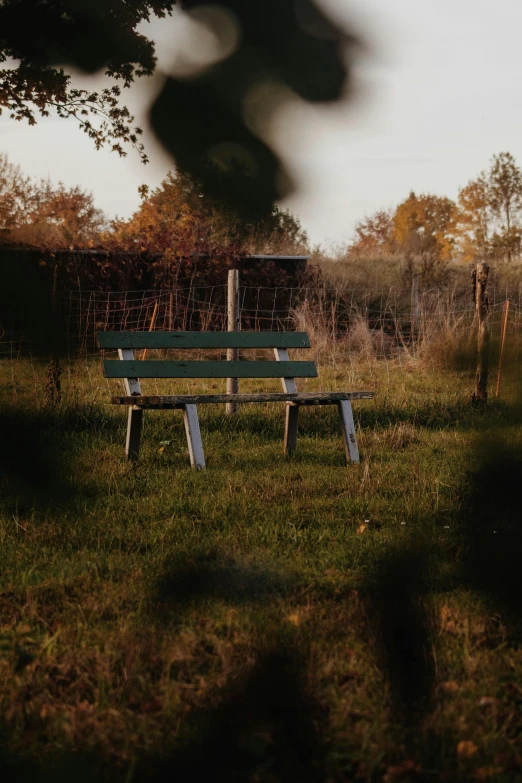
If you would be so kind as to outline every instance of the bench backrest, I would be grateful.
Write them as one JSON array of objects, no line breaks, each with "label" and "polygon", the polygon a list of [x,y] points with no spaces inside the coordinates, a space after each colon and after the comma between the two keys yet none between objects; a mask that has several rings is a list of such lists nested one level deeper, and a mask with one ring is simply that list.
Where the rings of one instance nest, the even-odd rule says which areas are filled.
[{"label": "bench backrest", "polygon": [[[310,342],[307,333],[297,332],[98,332],[98,341],[101,349],[118,349],[120,360],[104,360],[104,370],[106,378],[121,378],[130,380],[144,378],[270,378],[291,379],[297,377],[317,377],[317,368],[313,361],[289,361],[288,348],[310,348]],[[188,361],[156,360],[135,360],[134,349],[166,350],[171,349],[230,349],[274,349],[276,361],[218,361],[206,360]]]}]

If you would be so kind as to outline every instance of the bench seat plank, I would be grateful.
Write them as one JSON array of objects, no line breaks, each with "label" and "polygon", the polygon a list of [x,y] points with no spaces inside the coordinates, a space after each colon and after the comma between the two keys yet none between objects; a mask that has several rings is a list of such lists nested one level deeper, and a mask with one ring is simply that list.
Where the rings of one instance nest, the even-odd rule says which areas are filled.
[{"label": "bench seat plank", "polygon": [[297,332],[169,332],[154,331],[152,332],[98,332],[98,341],[101,348],[106,349],[180,349],[227,349],[231,348],[244,349],[293,348],[310,348],[310,341],[307,333]]},{"label": "bench seat plank", "polygon": [[104,365],[106,378],[162,378],[166,379],[181,378],[252,378],[256,379],[267,378],[302,377],[317,378],[317,369],[314,362],[306,361],[276,362],[268,361],[139,361],[105,360]]},{"label": "bench seat plank", "polygon": [[333,392],[299,393],[292,394],[284,393],[260,393],[229,395],[225,394],[203,395],[170,395],[166,396],[152,395],[130,396],[115,396],[111,398],[111,404],[132,405],[142,408],[150,408],[155,409],[183,407],[188,404],[203,404],[207,403],[218,404],[231,402],[242,403],[282,402],[300,405],[313,405],[336,404],[343,401],[366,399],[374,399],[374,392],[368,391],[359,391],[355,392]]}]

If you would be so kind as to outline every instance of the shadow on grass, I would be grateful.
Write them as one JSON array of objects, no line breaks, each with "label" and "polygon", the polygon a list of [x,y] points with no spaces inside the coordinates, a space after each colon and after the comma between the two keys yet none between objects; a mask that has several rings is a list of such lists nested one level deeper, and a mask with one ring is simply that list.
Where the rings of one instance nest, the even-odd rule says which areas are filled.
[{"label": "shadow on grass", "polygon": [[217,550],[205,551],[201,550],[168,558],[163,574],[156,583],[151,599],[151,605],[156,613],[166,620],[184,608],[200,604],[210,599],[222,601],[232,605],[267,602],[290,589],[290,582],[279,575],[259,568],[246,567]]},{"label": "shadow on grass", "polygon": [[309,696],[306,684],[306,657],[287,639],[278,639],[260,653],[252,670],[231,684],[221,696],[217,707],[200,711],[186,719],[179,742],[160,759],[152,757],[139,759],[132,783],[170,781],[184,783],[209,780],[218,781],[299,781],[323,783],[328,777],[326,766],[327,749],[321,738],[325,716],[319,705]]},{"label": "shadow on grass", "polygon": [[68,783],[72,780],[76,783],[98,783],[101,779],[95,771],[95,761],[80,759],[71,754],[64,755],[48,763],[38,763],[19,758],[17,755],[2,750],[2,745],[8,746],[4,739],[0,734],[0,775],[3,783],[24,783],[28,780],[32,783]]},{"label": "shadow on grass", "polygon": [[112,769],[98,759],[87,759],[69,754],[38,764],[0,751],[0,770],[6,783],[28,780],[38,783],[65,783],[73,778],[78,783],[92,783],[103,780],[117,780],[135,783],[189,783],[209,780],[246,782],[255,780],[321,783],[330,778],[327,772],[327,747],[323,741],[326,718],[325,712],[309,693],[306,680],[307,656],[294,645],[291,639],[279,637],[276,631],[268,644],[261,644],[256,661],[247,673],[235,679],[220,693],[217,705],[193,710],[182,722],[178,736],[160,752],[141,755],[127,773]]},{"label": "shadow on grass", "polygon": [[[407,405],[384,405],[354,402],[353,406],[355,422],[363,429],[395,427],[399,423],[408,423],[429,430],[438,430],[442,428],[458,428],[471,429],[491,421],[491,417],[495,416],[499,421],[509,416],[509,408],[501,402],[493,401],[487,412],[471,407],[469,400],[460,399],[453,402],[430,402]],[[258,409],[249,410],[247,405],[240,409],[239,415],[231,417],[221,413],[212,416],[209,412],[201,417],[201,430],[210,433],[230,434],[248,432],[254,434],[282,440],[284,429],[284,406],[269,405],[268,413]],[[300,432],[315,436],[320,435],[328,436],[340,434],[339,417],[335,406],[319,406],[302,409],[300,413]]]},{"label": "shadow on grass", "polygon": [[[457,774],[457,759],[448,752],[447,747],[456,748],[458,737],[440,736],[432,730],[425,735],[421,726],[432,708],[436,672],[431,634],[435,621],[424,601],[434,589],[433,577],[439,560],[450,554],[440,550],[437,544],[430,546],[418,542],[390,551],[374,568],[364,593],[371,636],[389,687],[392,723],[398,731],[407,753],[422,759],[426,766],[436,770],[445,754],[447,763],[454,764],[455,779],[467,779]],[[481,594],[499,622],[507,626],[507,644],[518,647],[522,639],[522,570],[519,565],[522,548],[522,517],[520,502],[520,489],[522,485],[522,444],[505,440],[501,429],[491,426],[480,435],[476,452],[470,455],[470,460],[479,461],[479,467],[469,475],[462,492],[463,502],[454,568],[446,573],[439,585],[441,590],[450,591],[458,587]],[[521,425],[522,408],[511,408],[510,424]],[[493,643],[498,644],[500,637],[492,627]]]},{"label": "shadow on grass", "polygon": [[390,689],[390,701],[395,723],[405,727],[407,735],[415,731],[431,706],[435,669],[432,653],[431,632],[432,622],[425,607],[423,599],[428,590],[426,575],[428,568],[428,553],[420,547],[411,547],[395,551],[375,566],[375,583],[365,591],[368,619],[377,651]]},{"label": "shadow on grass", "polygon": [[37,410],[6,408],[0,412],[0,475],[3,486],[2,498],[5,511],[9,514],[26,515],[34,509],[74,504],[74,498],[80,487],[79,483],[72,483],[66,476],[71,447],[71,438],[82,432],[118,432],[119,422],[113,417],[107,416],[97,406],[84,406],[72,409],[41,409]]},{"label": "shadow on grass", "polygon": [[[322,781],[335,778],[329,768],[328,749],[322,739],[326,716],[310,696],[305,683],[306,653],[275,632],[271,645],[264,645],[252,670],[221,692],[218,705],[196,710],[184,719],[179,739],[159,757],[141,757],[128,781],[249,781],[259,779],[270,781]],[[440,552],[419,544],[392,549],[375,567],[364,593],[372,641],[377,648],[390,691],[392,722],[403,732],[405,752],[418,752],[435,770],[442,757],[439,744],[456,746],[455,737],[422,737],[422,721],[432,708],[435,673],[431,636],[433,621],[423,601],[432,588],[428,574]],[[471,475],[463,489],[463,509],[460,519],[460,584],[485,595],[505,622],[509,622],[512,630],[510,642],[517,643],[521,619],[522,581],[519,556],[522,549],[522,518],[519,495],[522,482],[522,449],[503,439],[498,428],[482,433],[479,468]],[[167,563],[153,597],[154,612],[167,621],[185,608],[216,599],[232,604],[269,601],[293,587],[290,583],[261,569],[246,567],[216,551],[193,552],[188,562],[182,553]],[[47,470],[40,482],[44,492],[55,468],[52,464],[44,465],[41,443],[31,455],[31,470]],[[37,782],[51,779],[28,767],[26,777]],[[15,466],[27,478],[22,451]],[[520,411],[513,409],[510,423],[521,423]],[[16,769],[16,759],[6,761],[6,768]],[[82,765],[73,773],[80,782]],[[96,779],[84,772],[84,781]],[[53,780],[61,780],[58,773],[53,773]]]},{"label": "shadow on grass", "polygon": [[355,415],[356,421],[362,429],[375,429],[395,427],[397,424],[406,423],[429,431],[447,429],[471,430],[487,426],[493,415],[501,423],[503,419],[509,417],[509,410],[505,404],[494,402],[487,412],[480,409],[473,408],[468,400],[463,399],[452,403],[441,403],[429,402],[425,404],[407,406],[367,406]]},{"label": "shadow on grass", "polygon": [[3,410],[0,414],[0,469],[3,487],[3,503],[7,513],[26,514],[34,507],[45,506],[71,497],[73,489],[63,477],[62,467],[56,440],[57,434],[45,427],[45,422],[41,414],[21,411]]},{"label": "shadow on grass", "polygon": [[[492,434],[483,437],[479,447],[481,458],[481,467],[470,475],[466,506],[461,518],[463,577],[470,587],[486,596],[494,608],[509,625],[512,633],[522,641],[522,570],[520,562],[522,550],[522,511],[521,500],[522,478],[522,444],[509,443],[500,436]],[[519,421],[522,421],[522,411],[519,411]]]}]

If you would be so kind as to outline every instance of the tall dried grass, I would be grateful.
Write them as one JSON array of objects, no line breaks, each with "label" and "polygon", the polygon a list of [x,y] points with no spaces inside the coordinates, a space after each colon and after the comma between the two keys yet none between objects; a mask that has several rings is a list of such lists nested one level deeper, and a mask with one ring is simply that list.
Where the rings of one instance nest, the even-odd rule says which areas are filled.
[{"label": "tall dried grass", "polygon": [[390,306],[379,326],[371,325],[367,314],[357,303],[340,314],[340,301],[330,301],[325,297],[319,297],[313,304],[307,301],[291,312],[296,330],[308,332],[311,340],[313,357],[320,364],[335,364],[343,362],[390,360],[397,359],[442,369],[455,365],[463,354],[471,354],[474,349],[474,320],[472,308],[460,309],[455,296],[440,293],[424,298],[420,304],[418,321],[415,325],[408,316],[396,315]]}]

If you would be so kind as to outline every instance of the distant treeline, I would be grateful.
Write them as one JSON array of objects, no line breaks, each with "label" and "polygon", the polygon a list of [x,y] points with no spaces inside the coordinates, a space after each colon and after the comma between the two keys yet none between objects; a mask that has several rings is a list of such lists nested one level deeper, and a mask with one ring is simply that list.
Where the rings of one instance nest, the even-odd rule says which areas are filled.
[{"label": "distant treeline", "polygon": [[457,201],[431,194],[418,195],[413,192],[393,210],[381,210],[356,224],[356,239],[347,250],[350,257],[368,258],[398,254],[425,255],[441,263],[453,259],[469,262],[484,260],[510,261],[522,255],[522,171],[511,154],[506,152],[494,156],[488,169],[459,190]]}]

